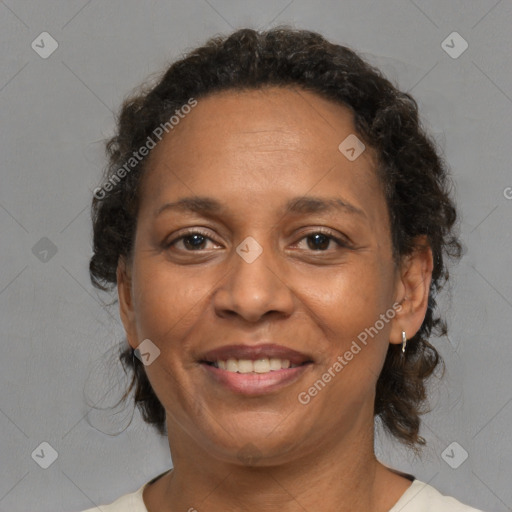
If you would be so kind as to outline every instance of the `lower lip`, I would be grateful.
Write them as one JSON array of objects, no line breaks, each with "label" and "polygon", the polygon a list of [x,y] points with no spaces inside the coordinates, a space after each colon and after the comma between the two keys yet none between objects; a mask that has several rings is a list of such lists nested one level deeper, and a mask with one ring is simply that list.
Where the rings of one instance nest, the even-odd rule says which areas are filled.
[{"label": "lower lip", "polygon": [[209,375],[217,382],[221,384],[234,393],[250,396],[255,396],[269,394],[280,390],[286,386],[296,382],[312,365],[309,363],[293,368],[283,369],[261,374],[255,373],[241,373],[231,372],[203,363],[201,365]]}]

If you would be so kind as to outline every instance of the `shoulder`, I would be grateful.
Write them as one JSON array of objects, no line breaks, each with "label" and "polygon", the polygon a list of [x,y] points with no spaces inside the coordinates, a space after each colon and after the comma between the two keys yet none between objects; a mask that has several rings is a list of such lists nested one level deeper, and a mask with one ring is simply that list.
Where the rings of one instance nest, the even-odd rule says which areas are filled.
[{"label": "shoulder", "polygon": [[389,512],[482,512],[482,511],[464,504],[452,497],[443,495],[436,489],[428,484],[416,479]]},{"label": "shoulder", "polygon": [[137,489],[136,491],[122,496],[118,498],[113,502],[109,504],[101,505],[81,511],[82,512],[148,512],[143,499],[143,492],[146,487],[162,477],[167,473],[171,472],[172,468],[161,473],[150,480]]},{"label": "shoulder", "polygon": [[144,503],[142,495],[144,487],[148,484],[144,484],[136,491],[132,493],[126,494],[118,498],[113,502],[109,504],[101,505],[82,511],[83,512],[147,512],[147,509]]}]

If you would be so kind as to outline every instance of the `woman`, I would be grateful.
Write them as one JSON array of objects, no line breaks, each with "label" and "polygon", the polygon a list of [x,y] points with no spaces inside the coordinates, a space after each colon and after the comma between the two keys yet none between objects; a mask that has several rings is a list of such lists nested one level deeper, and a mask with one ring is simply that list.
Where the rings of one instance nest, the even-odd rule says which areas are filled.
[{"label": "woman", "polygon": [[374,455],[374,421],[378,417],[387,431],[416,451],[426,442],[419,436],[420,416],[426,398],[425,381],[442,362],[428,338],[446,329],[436,310],[436,294],[447,279],[446,258],[460,256],[460,245],[454,230],[456,211],[450,196],[447,171],[432,142],[419,125],[416,102],[346,47],[331,44],[317,33],[280,28],[260,33],[246,29],[211,40],[171,66],[156,84],[123,103],[117,134],[107,143],[110,160],[104,183],[93,192],[94,253],[89,266],[93,283],[104,290],[117,285],[121,316],[130,346],[121,359],[134,370],[135,399],[146,421],[168,436],[173,468],[101,510],[165,512],[183,510],[306,511],[475,511],[453,498],[441,495],[435,488],[379,462]]}]

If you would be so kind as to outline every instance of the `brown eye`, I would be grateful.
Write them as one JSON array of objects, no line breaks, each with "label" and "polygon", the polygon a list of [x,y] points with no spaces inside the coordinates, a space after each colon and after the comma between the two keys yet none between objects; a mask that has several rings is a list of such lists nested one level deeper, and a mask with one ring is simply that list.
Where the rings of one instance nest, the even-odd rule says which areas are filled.
[{"label": "brown eye", "polygon": [[331,232],[318,231],[309,234],[303,237],[298,243],[298,244],[303,240],[307,240],[307,248],[312,251],[317,252],[327,252],[332,242],[336,243],[335,244],[334,249],[339,248],[349,248],[349,243],[341,238],[333,235]]},{"label": "brown eye", "polygon": [[313,250],[323,250],[327,249],[332,238],[322,233],[318,233],[310,235],[306,237],[308,241],[308,247]]},{"label": "brown eye", "polygon": [[[215,243],[207,234],[200,231],[190,231],[190,232],[183,234],[169,242],[165,243],[164,248],[169,249],[172,247],[186,252],[201,251],[205,249],[208,241]],[[182,247],[177,247],[181,241]]]},{"label": "brown eye", "polygon": [[200,234],[191,234],[193,235],[188,235],[181,238],[183,241],[183,245],[188,249],[195,250],[203,248],[204,245],[207,238]]}]

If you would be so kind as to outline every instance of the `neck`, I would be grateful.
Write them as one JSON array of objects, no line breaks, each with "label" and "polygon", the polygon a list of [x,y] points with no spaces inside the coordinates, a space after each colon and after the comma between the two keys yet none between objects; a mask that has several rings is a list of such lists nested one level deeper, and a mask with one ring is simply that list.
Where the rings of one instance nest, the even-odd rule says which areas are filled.
[{"label": "neck", "polygon": [[411,483],[394,473],[376,460],[373,449],[373,423],[370,428],[353,430],[341,439],[308,453],[289,457],[287,462],[273,464],[267,460],[258,462],[258,466],[249,466],[221,460],[192,442],[190,438],[182,431],[173,430],[168,437],[172,439],[171,450],[174,467],[172,472],[162,477],[158,492],[147,503],[150,512],[207,510],[213,512],[228,510],[243,510],[249,512],[263,512],[267,511],[296,512],[307,510],[346,512],[356,509],[360,511],[387,512]]}]

